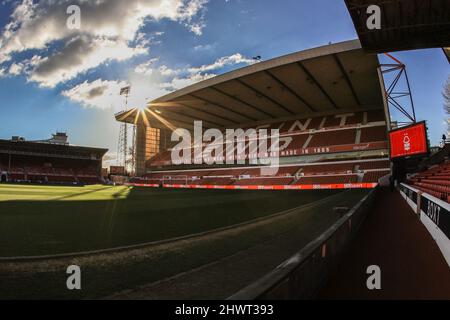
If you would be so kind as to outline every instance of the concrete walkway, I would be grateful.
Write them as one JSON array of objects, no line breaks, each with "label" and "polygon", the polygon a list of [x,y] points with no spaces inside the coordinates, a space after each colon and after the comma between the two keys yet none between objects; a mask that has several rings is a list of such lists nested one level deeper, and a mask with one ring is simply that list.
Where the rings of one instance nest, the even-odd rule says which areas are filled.
[{"label": "concrete walkway", "polygon": [[[318,296],[319,299],[450,299],[450,269],[436,244],[431,236],[398,192],[391,192],[384,188],[379,193],[372,209],[357,235],[335,271],[331,276],[328,282]],[[381,270],[381,290],[368,290],[366,285],[367,277],[366,270],[369,265],[378,265]]]}]

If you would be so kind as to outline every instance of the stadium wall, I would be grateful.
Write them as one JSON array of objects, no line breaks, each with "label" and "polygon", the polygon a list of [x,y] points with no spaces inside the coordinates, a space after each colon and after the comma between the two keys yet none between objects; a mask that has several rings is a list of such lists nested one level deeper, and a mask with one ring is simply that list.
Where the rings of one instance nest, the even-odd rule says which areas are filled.
[{"label": "stadium wall", "polygon": [[449,266],[450,266],[450,204],[447,203],[437,198],[412,187],[406,184],[402,183],[400,187],[400,192],[402,196],[413,210],[436,242]]},{"label": "stadium wall", "polygon": [[228,300],[250,300],[291,299],[310,299],[315,297],[327,280],[329,275],[333,270],[342,254],[359,229],[373,203],[376,193],[378,189],[374,189],[348,212],[321,235],[306,246],[296,254],[285,261],[276,268],[258,280],[228,298]]}]

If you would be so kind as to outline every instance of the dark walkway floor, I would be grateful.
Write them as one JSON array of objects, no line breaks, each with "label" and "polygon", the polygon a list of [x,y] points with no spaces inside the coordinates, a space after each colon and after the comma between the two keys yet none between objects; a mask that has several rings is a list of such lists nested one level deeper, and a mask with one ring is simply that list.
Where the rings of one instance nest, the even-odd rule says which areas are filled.
[{"label": "dark walkway floor", "polygon": [[[388,190],[382,189],[379,193],[373,208],[361,228],[359,234],[355,237],[337,269],[331,276],[329,281],[319,295],[318,299],[450,299],[450,269],[436,244],[431,236],[398,192],[392,193]],[[381,290],[368,290],[366,286],[367,275],[366,270],[369,265],[378,265],[381,270]]]}]

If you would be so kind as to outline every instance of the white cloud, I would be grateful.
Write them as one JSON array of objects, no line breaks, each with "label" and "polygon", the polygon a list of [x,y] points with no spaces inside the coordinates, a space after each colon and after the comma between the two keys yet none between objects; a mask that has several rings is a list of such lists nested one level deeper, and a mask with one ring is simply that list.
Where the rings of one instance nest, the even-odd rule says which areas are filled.
[{"label": "white cloud", "polygon": [[214,44],[208,44],[202,45],[198,45],[193,48],[194,51],[208,51],[214,49],[215,45],[216,46],[215,42]]},{"label": "white cloud", "polygon": [[131,90],[128,102],[128,107],[133,108],[135,107],[140,108],[146,106],[148,101],[159,96],[169,93],[167,89],[161,87],[158,82],[150,78],[134,73],[127,82],[123,81],[109,81],[100,79],[90,82],[86,81],[69,90],[63,91],[62,94],[71,100],[79,103],[88,108],[111,109],[118,111],[125,109],[125,100],[123,96],[119,96],[120,89],[127,85],[131,85]]},{"label": "white cloud", "polygon": [[8,32],[2,36],[3,46],[1,52],[7,54],[28,49],[42,49],[52,42],[81,34],[87,34],[94,36],[120,38],[130,41],[135,39],[139,29],[144,23],[144,19],[148,17],[158,20],[166,18],[176,21],[192,22],[193,17],[205,6],[208,0],[119,0],[97,1],[75,0],[70,2],[70,5],[78,5],[81,9],[81,30],[72,30],[66,27],[66,21],[68,17],[66,10],[69,4],[66,0],[42,0],[35,4],[30,0],[24,0],[16,8],[11,16],[12,21],[4,30]]},{"label": "white cloud", "polygon": [[187,19],[187,23],[185,23],[189,30],[198,36],[200,36],[203,34],[203,30],[206,26],[206,25],[203,12],[199,20],[195,22],[192,21],[192,17],[196,15],[198,12],[202,11],[205,5],[207,4],[208,0],[195,0],[190,3],[190,4],[186,6],[186,13],[188,14]]},{"label": "white cloud", "polygon": [[188,25],[189,30],[198,36],[201,36],[206,25],[204,22],[199,22],[195,23]]},{"label": "white cloud", "polygon": [[211,64],[206,64],[199,67],[190,67],[174,69],[170,68],[166,65],[162,65],[156,69],[154,65],[159,59],[152,59],[147,62],[141,64],[136,67],[134,71],[137,73],[144,75],[148,75],[157,74],[163,77],[170,77],[174,78],[176,77],[184,79],[204,79],[199,75],[203,75],[206,77],[211,77],[211,74],[208,75],[207,73],[215,70],[218,70],[226,66],[244,64],[251,64],[255,63],[255,60],[244,57],[241,53],[237,53],[230,56],[225,56],[218,59]]},{"label": "white cloud", "polygon": [[149,101],[161,96],[195,83],[214,77],[216,74],[204,71],[214,70],[227,65],[246,63],[253,63],[253,60],[246,58],[240,54],[233,55],[220,58],[210,65],[204,65],[200,67],[190,67],[174,69],[170,68],[165,65],[155,66],[159,58],[154,58],[135,67],[130,73],[127,81],[109,81],[98,79],[92,82],[85,82],[69,90],[64,91],[62,94],[73,101],[78,102],[87,107],[95,107],[103,109],[110,108],[116,109],[117,111],[123,109],[124,100],[119,98],[119,94],[120,88],[130,83],[131,89],[130,96],[128,101],[131,108],[136,107],[141,108],[146,106]]},{"label": "white cloud", "polygon": [[121,107],[122,99],[118,99],[118,95],[121,88],[127,85],[127,83],[122,81],[121,82],[115,81],[109,81],[98,79],[92,82],[86,81],[69,90],[63,91],[62,95],[67,97],[71,100],[75,102],[81,103],[84,107],[106,109],[111,108],[119,110]]},{"label": "white cloud", "polygon": [[4,77],[5,77],[6,73],[6,69],[4,68],[0,68],[0,79]]},{"label": "white cloud", "polygon": [[114,41],[107,39],[91,39],[86,36],[78,36],[66,44],[66,45],[61,51],[51,56],[41,59],[34,68],[29,78],[32,81],[38,82],[42,87],[53,87],[60,83],[73,78],[86,71],[110,60],[122,61],[130,58],[136,55],[147,53],[147,50],[143,48],[132,48],[122,41]]},{"label": "white cloud", "polygon": [[172,69],[166,66],[167,65],[162,65],[158,67],[155,67],[154,64],[160,59],[156,58],[152,59],[147,62],[142,63],[135,67],[134,72],[138,74],[150,76],[154,74],[165,77],[169,77],[178,75],[184,71],[184,69]]},{"label": "white cloud", "polygon": [[203,9],[208,2],[208,0],[193,0],[188,2],[187,2],[180,12],[183,19],[190,20],[199,12]]},{"label": "white cloud", "polygon": [[148,61],[141,64],[135,67],[134,72],[140,74],[147,75],[151,75],[153,72],[153,64],[159,60],[158,58],[153,58]]},{"label": "white cloud", "polygon": [[238,53],[228,56],[222,57],[218,59],[213,63],[208,65],[203,65],[199,67],[195,67],[187,69],[192,73],[205,72],[206,72],[220,69],[224,67],[229,65],[244,64],[251,64],[255,63],[255,60],[248,58],[244,57],[242,54]]},{"label": "white cloud", "polygon": [[170,82],[166,82],[161,84],[161,87],[166,89],[170,91],[177,90],[188,86],[193,84],[213,77],[217,75],[213,74],[201,74],[197,73],[186,77],[177,77],[173,78]]},{"label": "white cloud", "polygon": [[179,69],[178,70],[174,69],[172,69],[166,66],[167,65],[163,65],[159,67],[158,70],[161,74],[163,76],[175,76],[181,73],[183,71]]},{"label": "white cloud", "polygon": [[12,63],[10,67],[8,73],[11,75],[16,76],[21,74],[24,68],[24,65],[21,63]]},{"label": "white cloud", "polygon": [[[208,0],[99,0],[95,1],[77,0],[72,1],[62,0],[42,0],[35,3],[31,0],[24,0],[16,7],[11,16],[11,22],[6,25],[0,37],[0,64],[12,59],[14,54],[33,49],[42,51],[40,64],[31,72],[29,80],[38,82],[42,86],[53,87],[59,83],[73,78],[89,69],[94,68],[108,60],[115,60],[122,61],[144,52],[151,43],[139,30],[145,23],[145,19],[149,18],[154,20],[167,19],[183,23],[194,32],[198,33],[200,29],[195,18],[198,13],[203,10]],[[81,9],[81,30],[68,29],[65,22],[69,16],[65,13],[68,5],[79,5]],[[59,41],[64,44],[58,52],[46,57],[49,48]],[[70,53],[68,48],[72,48],[77,53]],[[85,56],[82,50],[88,50]],[[62,62],[67,59],[67,64]]]}]

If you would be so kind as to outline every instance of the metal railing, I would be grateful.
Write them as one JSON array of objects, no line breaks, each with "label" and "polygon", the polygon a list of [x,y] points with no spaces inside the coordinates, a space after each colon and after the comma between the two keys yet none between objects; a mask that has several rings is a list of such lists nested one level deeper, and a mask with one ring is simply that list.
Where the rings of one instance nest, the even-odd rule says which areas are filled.
[{"label": "metal railing", "polygon": [[255,282],[229,297],[228,300],[291,299],[310,299],[315,297],[318,292],[326,282],[330,273],[336,265],[339,258],[362,224],[373,201],[378,188],[374,189],[321,235],[307,245],[296,254],[289,258],[276,268]]}]

